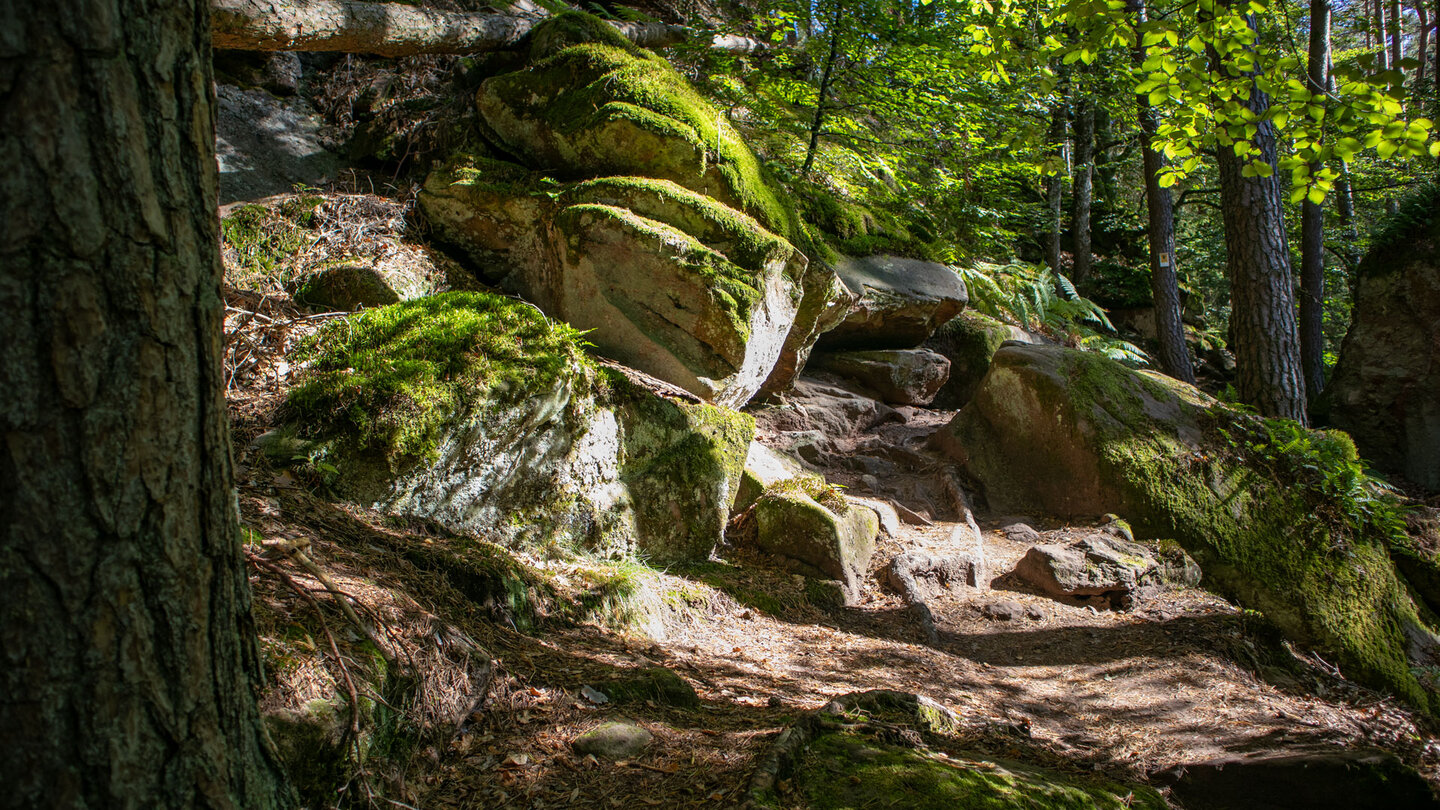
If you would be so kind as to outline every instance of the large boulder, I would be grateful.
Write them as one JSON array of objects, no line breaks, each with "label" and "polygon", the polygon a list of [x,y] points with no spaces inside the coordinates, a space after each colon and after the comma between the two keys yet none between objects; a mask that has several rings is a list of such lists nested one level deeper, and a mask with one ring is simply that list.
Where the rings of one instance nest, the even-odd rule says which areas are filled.
[{"label": "large boulder", "polygon": [[485,80],[476,96],[480,122],[489,137],[523,166],[461,153],[429,175],[419,196],[420,207],[440,238],[468,255],[489,281],[532,301],[548,314],[590,332],[588,339],[603,353],[718,404],[738,407],[759,392],[775,393],[788,388],[819,334],[838,320],[850,298],[832,270],[809,260],[793,243],[802,235],[792,205],[769,179],[744,141],[664,60],[632,45],[603,21],[572,12],[551,18],[533,31],[524,65]]},{"label": "large boulder", "polygon": [[1440,186],[1432,187],[1410,202],[1361,263],[1358,271],[1352,325],[1343,343],[1334,373],[1318,410],[1327,423],[1350,433],[1365,459],[1386,472],[1396,473],[1432,492],[1440,491],[1440,212]]},{"label": "large boulder", "polygon": [[372,310],[326,328],[305,349],[309,367],[285,405],[290,426],[318,447],[310,453],[336,472],[335,487],[344,495],[393,513],[427,517],[454,531],[510,542],[561,543],[616,552],[636,551],[660,563],[705,560],[721,536],[753,432],[752,418],[720,407],[658,396],[616,370],[598,367],[580,350],[581,335],[562,324],[553,324],[525,303],[489,293],[449,293]]},{"label": "large boulder", "polygon": [[944,356],[950,363],[949,373],[945,382],[936,393],[931,403],[932,407],[943,409],[957,409],[963,407],[970,399],[989,369],[991,358],[1004,342],[1011,341],[1032,344],[1043,342],[1040,338],[1018,327],[1004,323],[977,312],[966,311],[939,327],[923,347]]},{"label": "large boulder", "polygon": [[871,509],[849,503],[837,493],[828,491],[822,481],[800,478],[771,488],[756,502],[757,543],[761,549],[788,560],[800,573],[841,581],[847,605],[857,601],[875,546],[879,525],[877,514]]},{"label": "large boulder", "polygon": [[1331,652],[1349,677],[1396,693],[1417,707],[1433,712],[1436,696],[1418,681],[1411,667],[1434,666],[1435,635],[1422,622],[1385,549],[1390,522],[1355,518],[1378,505],[1342,500],[1333,483],[1361,476],[1353,447],[1342,434],[1306,431],[1290,423],[1244,415],[1162,375],[1138,372],[1097,355],[1055,347],[1006,345],[995,354],[990,371],[974,398],[935,439],[935,444],[961,462],[982,485],[991,507],[1001,513],[1047,513],[1065,517],[1113,512],[1129,520],[1138,536],[1175,540],[1196,558],[1210,586],[1267,615],[1291,637]]},{"label": "large boulder", "polygon": [[923,349],[882,349],[878,350],[818,353],[811,358],[810,367],[848,378],[879,394],[882,400],[890,404],[923,406],[930,404],[950,373],[950,362],[942,355]]},{"label": "large boulder", "polygon": [[911,348],[920,345],[939,327],[960,313],[968,302],[968,292],[959,275],[947,265],[920,260],[883,255],[862,258],[842,257],[835,270],[848,289],[858,298],[840,323],[820,338],[819,346],[829,349],[854,348]]}]

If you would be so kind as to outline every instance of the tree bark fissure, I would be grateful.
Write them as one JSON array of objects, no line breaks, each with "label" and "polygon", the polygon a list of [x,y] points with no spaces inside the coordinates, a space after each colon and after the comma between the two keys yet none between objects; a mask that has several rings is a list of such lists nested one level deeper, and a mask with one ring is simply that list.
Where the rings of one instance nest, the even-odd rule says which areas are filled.
[{"label": "tree bark fissure", "polygon": [[236,518],[221,372],[217,194],[207,6],[190,0],[145,4],[123,0],[91,0],[75,5],[39,4],[0,13],[23,29],[7,33],[0,85],[7,88],[0,152],[7,169],[0,181],[0,329],[0,432],[0,482],[6,494],[0,501],[0,742],[8,752],[0,764],[0,807],[285,807],[294,799],[264,735],[255,701],[261,674]]}]

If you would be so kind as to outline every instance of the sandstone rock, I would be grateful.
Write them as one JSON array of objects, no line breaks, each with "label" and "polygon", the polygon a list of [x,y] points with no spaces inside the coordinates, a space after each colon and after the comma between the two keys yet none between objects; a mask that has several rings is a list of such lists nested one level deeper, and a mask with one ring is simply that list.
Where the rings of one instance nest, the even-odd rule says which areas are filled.
[{"label": "sandstone rock", "polygon": [[659,563],[705,560],[722,534],[754,428],[750,417],[712,405],[672,400],[652,393],[618,372],[597,368],[585,358],[574,332],[550,323],[530,305],[490,293],[448,293],[376,309],[336,324],[318,338],[311,366],[291,394],[287,410],[297,430],[324,444],[342,494],[392,513],[428,517],[453,531],[516,543],[580,545],[617,554],[637,550]]},{"label": "sandstone rock", "polygon": [[1142,546],[1096,532],[1067,545],[1048,544],[1031,547],[1016,566],[1014,574],[1052,598],[1107,606],[1114,609],[1132,608],[1135,594],[1139,587],[1163,583],[1164,574],[1158,561]]},{"label": "sandstone rock", "polygon": [[381,262],[376,264],[343,264],[322,269],[305,279],[291,294],[297,302],[316,308],[332,311],[355,311],[362,308],[373,308],[433,294],[438,286],[421,272],[409,267]]},{"label": "sandstone rock", "polygon": [[1400,223],[1380,239],[1358,269],[1352,325],[1344,340],[1336,367],[1317,410],[1328,423],[1350,433],[1363,456],[1381,470],[1401,475],[1431,492],[1440,491],[1440,213],[1440,192],[1433,188],[1408,204]]},{"label": "sandstone rock", "polygon": [[841,498],[819,493],[823,503],[799,487],[781,486],[766,492],[756,504],[757,544],[761,549],[790,561],[804,573],[842,581],[845,586],[847,605],[856,601],[872,555],[878,530],[878,520],[875,512],[867,508],[849,505]]},{"label": "sandstone rock", "polygon": [[295,184],[320,185],[332,178],[341,165],[340,158],[330,149],[320,115],[302,98],[279,99],[262,90],[245,90],[229,85],[221,85],[217,87],[216,150],[219,163],[219,201],[221,205],[244,200],[255,200],[292,191]]},{"label": "sandstone rock", "polygon": [[950,267],[936,263],[882,255],[862,258],[843,257],[836,268],[840,278],[859,299],[850,309],[841,323],[821,337],[818,345],[825,349],[856,348],[912,348],[922,343],[939,327],[961,312],[969,299],[963,280]]},{"label": "sandstone rock", "polygon": [[653,741],[653,736],[649,731],[638,725],[628,721],[615,721],[603,724],[580,735],[572,743],[572,748],[580,755],[591,755],[601,758],[618,760],[633,758],[642,752]]},{"label": "sandstone rock", "polygon": [[815,432],[823,443],[852,438],[857,434],[888,421],[897,421],[901,418],[894,409],[868,396],[814,379],[802,377],[796,383],[793,391],[787,396],[784,407],[769,407],[755,411],[756,420],[771,432],[786,433]]},{"label": "sandstone rock", "polygon": [[742,512],[755,503],[767,488],[787,480],[812,474],[806,473],[798,461],[753,440],[749,447],[741,479],[737,488],[732,513]]},{"label": "sandstone rock", "polygon": [[989,369],[991,358],[1003,343],[1010,341],[1031,344],[1043,343],[1041,339],[1022,329],[996,320],[976,312],[964,312],[938,328],[923,347],[938,353],[950,361],[949,375],[930,403],[932,407],[944,409],[958,409],[967,403]]},{"label": "sandstone rock", "polygon": [[1009,541],[1020,543],[1038,543],[1042,540],[1040,534],[1026,523],[1012,523],[1003,527],[1000,531]]},{"label": "sandstone rock", "polygon": [[878,393],[884,402],[901,405],[928,405],[948,377],[951,362],[937,353],[922,349],[883,349],[879,350],[817,353],[810,359],[811,367],[849,378]]},{"label": "sandstone rock", "polygon": [[[1010,345],[999,349],[977,394],[935,438],[935,445],[961,462],[982,485],[992,510],[1074,516],[1111,512],[1128,518],[1140,538],[1174,539],[1197,560],[1212,588],[1264,613],[1290,637],[1334,654],[1350,678],[1395,692],[1425,711],[1434,711],[1433,694],[1416,680],[1410,666],[1431,659],[1436,636],[1420,619],[1391,563],[1383,542],[1369,531],[1349,530],[1338,553],[1333,524],[1316,518],[1316,512],[1338,508],[1325,488],[1303,472],[1316,459],[1277,448],[1273,460],[1260,453],[1237,454],[1219,429],[1250,447],[1268,445],[1260,420],[1234,411],[1187,386],[1160,375],[1137,372],[1093,354],[1052,347]],[[1315,432],[1308,440],[1325,445],[1330,456],[1354,464],[1353,447],[1347,452],[1343,435]]]}]

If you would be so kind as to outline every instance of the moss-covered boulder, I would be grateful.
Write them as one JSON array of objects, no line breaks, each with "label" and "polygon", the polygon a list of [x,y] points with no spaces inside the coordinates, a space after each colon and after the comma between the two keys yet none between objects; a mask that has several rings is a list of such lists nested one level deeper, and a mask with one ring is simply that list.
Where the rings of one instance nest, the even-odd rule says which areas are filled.
[{"label": "moss-covered boulder", "polygon": [[748,509],[771,487],[791,479],[807,476],[817,478],[814,474],[806,473],[797,460],[752,440],[748,451],[740,482],[732,508],[732,513],[740,513]]},{"label": "moss-covered boulder", "polygon": [[451,530],[530,544],[560,543],[621,552],[635,551],[663,563],[706,558],[721,535],[753,431],[753,419],[718,406],[667,399],[650,392],[616,370],[598,368],[582,351],[580,334],[522,302],[490,293],[450,293],[368,311],[326,328],[302,350],[309,366],[285,405],[288,426],[324,449],[316,457],[334,472],[340,493],[396,513],[432,518]]},{"label": "moss-covered boulder", "polygon": [[827,349],[912,348],[920,345],[938,328],[960,313],[968,302],[968,292],[959,275],[947,265],[887,255],[877,255],[862,258],[842,257],[837,264],[837,273],[846,286],[857,298],[840,323],[820,338],[819,345]]},{"label": "moss-covered boulder", "polygon": [[1005,341],[1012,340],[1024,343],[1041,343],[1040,339],[1019,328],[999,321],[978,312],[966,311],[938,328],[923,347],[940,354],[950,361],[950,372],[945,382],[936,393],[930,405],[935,408],[959,409],[969,401],[990,367],[991,358]]},{"label": "moss-covered boulder", "polygon": [[335,311],[352,311],[386,305],[425,296],[437,292],[437,284],[415,267],[387,266],[383,263],[344,263],[315,271],[294,288],[292,295],[296,301],[307,306]]},{"label": "moss-covered boulder", "polygon": [[1113,512],[1129,520],[1138,536],[1175,540],[1197,559],[1209,586],[1266,615],[1293,638],[1333,654],[1348,677],[1389,690],[1423,710],[1434,711],[1435,695],[1420,684],[1411,666],[1432,666],[1436,636],[1422,624],[1385,547],[1396,523],[1382,496],[1367,491],[1353,447],[1342,434],[1307,431],[1291,423],[1244,415],[1164,376],[1138,372],[1097,355],[1054,347],[1008,345],[999,350],[978,393],[934,440],[983,484],[987,499],[995,511],[1073,516]]},{"label": "moss-covered boulder", "polygon": [[1432,492],[1440,492],[1440,185],[1432,185],[1412,198],[1362,262],[1358,270],[1352,324],[1342,346],[1336,368],[1317,410],[1327,423],[1351,433],[1364,458],[1387,472],[1396,473]]},{"label": "moss-covered boulder", "polygon": [[[779,735],[750,782],[750,799],[757,807],[865,808],[886,806],[931,810],[1010,810],[1014,808],[1062,808],[1066,810],[1164,810],[1170,806],[1155,789],[1019,760],[1029,747],[1012,736],[1005,743],[1008,759],[969,750],[959,735],[964,731],[957,714],[920,695],[877,690],[840,696]],[[967,735],[971,744],[985,732],[975,728]],[[1045,755],[1031,748],[1029,754],[1037,759]]]},{"label": "moss-covered boulder", "polygon": [[838,493],[826,487],[821,479],[795,478],[772,487],[755,503],[754,512],[757,528],[757,544],[761,549],[785,559],[801,573],[836,580],[843,583],[847,604],[856,601],[873,554],[879,529],[878,517],[872,509],[850,504]]},{"label": "moss-covered boulder", "polygon": [[877,393],[883,402],[900,405],[929,405],[948,377],[951,363],[940,354],[923,349],[880,349],[878,350],[816,353],[811,359],[810,367],[848,378]]},{"label": "moss-covered boulder", "polygon": [[805,236],[786,194],[767,176],[745,141],[665,60],[632,45],[602,21],[578,12],[552,16],[530,35],[525,63],[484,80],[476,98],[481,127],[517,164],[460,154],[428,177],[418,202],[441,239],[470,255],[492,281],[535,302],[547,313],[585,330],[599,351],[719,404],[740,406],[764,387],[767,393],[787,388],[819,334],[833,323],[847,298],[832,269],[811,261],[794,245]]}]

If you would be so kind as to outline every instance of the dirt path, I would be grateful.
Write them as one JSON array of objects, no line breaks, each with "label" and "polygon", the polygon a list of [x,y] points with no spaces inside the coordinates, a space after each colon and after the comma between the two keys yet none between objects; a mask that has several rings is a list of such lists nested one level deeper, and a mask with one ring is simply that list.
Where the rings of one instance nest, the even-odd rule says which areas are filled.
[{"label": "dirt path", "polygon": [[[768,611],[731,600],[668,630],[661,641],[627,639],[587,626],[535,639],[493,639],[509,652],[507,680],[485,725],[456,745],[429,797],[438,806],[590,807],[625,806],[735,806],[766,740],[804,711],[846,692],[882,688],[919,692],[948,704],[978,728],[999,723],[1028,731],[1031,745],[1044,747],[1072,766],[1143,779],[1160,769],[1244,751],[1323,751],[1375,745],[1396,752],[1434,778],[1440,773],[1438,749],[1392,701],[1342,680],[1319,657],[1291,652],[1231,604],[1198,588],[1177,588],[1145,600],[1126,613],[1063,604],[1028,591],[1005,576],[1029,547],[997,530],[1017,518],[979,514],[989,572],[985,589],[956,588],[930,602],[941,638],[930,647],[901,598],[880,588],[876,574],[903,550],[963,551],[971,537],[947,503],[939,462],[924,450],[924,437],[950,418],[948,413],[907,408],[899,417],[808,451],[817,468],[852,494],[889,499],[931,520],[931,525],[904,525],[881,540],[860,605],[823,611],[804,605]],[[597,707],[578,697],[588,677],[655,664],[667,666],[693,683],[703,701],[696,712],[652,706]],[[615,765],[574,757],[566,742],[584,729],[617,715],[635,719],[655,733],[659,742],[640,761]],[[986,618],[983,607],[1004,602],[1019,614],[1009,620]],[[734,549],[728,556],[743,569],[763,569],[767,563]],[[763,440],[782,447],[795,437],[771,430]],[[1042,531],[1066,528],[1033,516],[1027,519]]]}]

